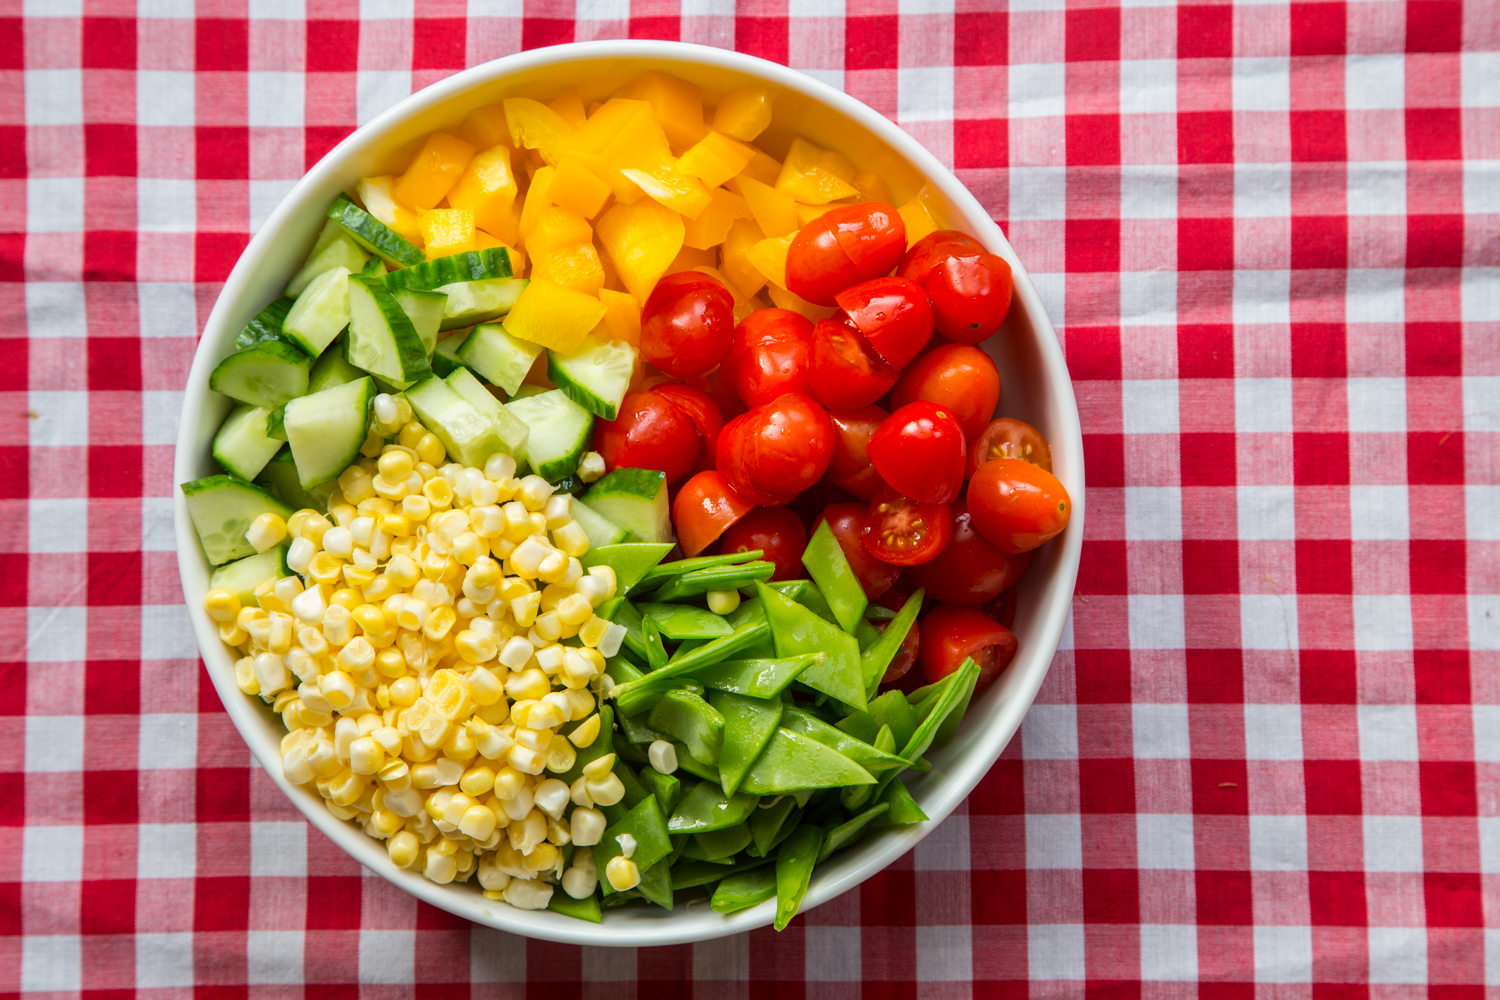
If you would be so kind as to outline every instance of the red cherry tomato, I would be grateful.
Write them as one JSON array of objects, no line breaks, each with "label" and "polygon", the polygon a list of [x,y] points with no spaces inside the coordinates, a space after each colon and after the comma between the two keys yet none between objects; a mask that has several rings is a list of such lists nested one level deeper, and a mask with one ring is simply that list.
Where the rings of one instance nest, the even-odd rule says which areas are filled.
[{"label": "red cherry tomato", "polygon": [[1073,507],[1067,490],[1053,474],[1038,466],[1019,459],[1001,458],[980,465],[971,480],[968,492],[968,504],[974,526],[984,538],[1003,552],[1015,554],[1031,551],[1066,529]]},{"label": "red cherry tomato", "polygon": [[736,329],[724,365],[729,382],[747,406],[759,406],[790,392],[811,394],[812,388],[809,378],[813,331],[812,322],[797,313],[775,308],[756,310],[748,315]]},{"label": "red cherry tomato", "polygon": [[1009,629],[1013,627],[1018,607],[1018,594],[1016,588],[1012,586],[993,599],[982,606],[981,610],[1005,627]]},{"label": "red cherry tomato", "polygon": [[883,480],[904,495],[924,503],[945,504],[954,500],[962,489],[965,466],[965,442],[962,428],[950,412],[936,403],[917,401],[899,408],[884,422],[871,439],[868,448],[873,465]]},{"label": "red cherry tomato", "polygon": [[951,505],[953,520],[952,539],[946,547],[934,560],[912,568],[910,578],[914,584],[926,588],[927,596],[935,600],[953,604],[976,605],[992,600],[1015,583],[1030,565],[1032,553],[1009,555],[988,542],[975,531],[964,499],[960,498]]},{"label": "red cherry tomato", "polygon": [[1018,648],[1018,640],[1007,628],[976,609],[952,605],[939,605],[928,613],[921,623],[920,661],[922,673],[930,683],[935,683],[957,670],[967,658],[973,658],[980,668],[975,690],[980,691],[992,683],[1013,659]]},{"label": "red cherry tomato", "polygon": [[948,503],[923,503],[902,495],[888,485],[880,491],[872,501],[866,513],[862,541],[866,549],[876,558],[894,565],[915,566],[935,559],[949,543],[952,531],[952,519]]},{"label": "red cherry tomato", "polygon": [[829,415],[835,430],[834,452],[827,474],[828,481],[868,503],[885,483],[873,467],[868,454],[868,442],[889,413],[880,407],[871,405],[851,410],[830,410]]},{"label": "red cherry tomato", "polygon": [[903,573],[903,568],[875,558],[863,543],[867,507],[863,504],[840,503],[829,505],[814,522],[813,531],[817,530],[817,525],[826,521],[849,562],[868,599],[873,601],[887,593]]},{"label": "red cherry tomato", "polygon": [[832,456],[834,432],[826,411],[807,395],[789,392],[772,402],[758,406],[730,422],[719,437],[718,468],[741,495],[768,507],[788,504],[800,492],[817,482],[825,473]]},{"label": "red cherry tomato", "polygon": [[787,259],[787,290],[817,305],[833,306],[836,294],[851,285],[887,274],[900,262],[906,241],[904,221],[892,206],[878,202],[868,202],[833,209],[802,228],[790,244]]},{"label": "red cherry tomato", "polygon": [[925,286],[934,268],[951,256],[976,255],[988,252],[979,242],[967,234],[956,230],[941,230],[929,234],[918,241],[905,253],[897,274]]},{"label": "red cherry tomato", "polygon": [[998,403],[1001,387],[997,369],[988,355],[976,347],[963,344],[947,344],[928,352],[911,365],[896,386],[892,398],[892,405],[897,408],[916,400],[926,400],[945,406],[957,419],[967,438],[973,439],[985,429]]},{"label": "red cherry tomato", "polygon": [[741,497],[716,470],[699,472],[682,486],[672,504],[672,518],[677,530],[678,540],[687,556],[696,556],[720,537],[723,532],[753,510],[755,505]]},{"label": "red cherry tomato", "polygon": [[707,394],[714,401],[722,418],[726,421],[746,411],[746,406],[728,381],[724,363],[720,367],[705,375],[694,376],[686,380],[686,384]]},{"label": "red cherry tomato", "polygon": [[616,420],[596,422],[594,446],[604,459],[608,470],[623,467],[657,469],[664,472],[669,483],[677,481],[691,470],[704,450],[704,439],[690,415],[670,399],[654,390],[639,390],[625,394]]},{"label": "red cherry tomato", "polygon": [[811,354],[811,391],[821,403],[831,408],[851,409],[867,405],[884,396],[896,383],[899,373],[875,352],[859,332],[837,319],[822,320],[815,326]]},{"label": "red cherry tomato", "polygon": [[[905,636],[895,656],[888,666],[881,680],[880,684],[891,684],[905,676],[917,661],[920,649],[920,628],[914,623]],[[888,626],[889,622],[880,622],[873,625],[878,631],[884,632]]]},{"label": "red cherry tomato", "polygon": [[807,544],[808,536],[801,519],[792,511],[784,507],[761,507],[742,518],[724,533],[720,551],[725,552],[762,550],[762,559],[775,563],[776,568],[771,580],[788,580],[805,577],[805,572],[801,559]]},{"label": "red cherry tomato", "polygon": [[936,329],[955,341],[966,343],[979,343],[998,331],[1007,316],[1013,292],[1013,281],[1010,265],[998,255],[984,254],[977,257],[953,257],[935,269],[925,286],[931,299]]},{"label": "red cherry tomato", "polygon": [[1012,418],[1000,418],[991,422],[971,444],[968,450],[968,473],[971,477],[979,465],[1001,458],[1014,458],[1029,462],[1051,472],[1052,466],[1050,447],[1044,437],[1031,425]]},{"label": "red cherry tomato", "polygon": [[700,273],[689,271],[666,275],[659,281],[643,306],[640,350],[644,358],[666,374],[679,378],[706,373],[720,362],[728,350],[733,327],[733,297],[723,285]]},{"label": "red cherry tomato", "polygon": [[664,397],[680,408],[690,419],[704,441],[704,450],[711,456],[715,453],[717,440],[724,422],[717,404],[706,392],[681,383],[666,382],[656,385],[652,390],[658,395]]},{"label": "red cherry tomato", "polygon": [[927,292],[917,283],[903,277],[883,277],[861,283],[840,292],[836,297],[837,304],[847,313],[851,324],[863,334],[873,349],[894,368],[901,369],[919,353],[933,334],[934,319]]}]

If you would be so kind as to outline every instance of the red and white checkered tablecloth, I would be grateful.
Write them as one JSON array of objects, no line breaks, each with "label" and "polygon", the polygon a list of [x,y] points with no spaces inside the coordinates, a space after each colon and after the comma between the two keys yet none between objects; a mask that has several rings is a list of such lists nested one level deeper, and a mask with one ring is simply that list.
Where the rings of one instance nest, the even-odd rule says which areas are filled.
[{"label": "red and white checkered tablecloth", "polygon": [[[299,997],[302,985],[369,997],[654,996],[691,982],[696,996],[1024,996],[1134,1000],[1497,1000],[1500,992],[1500,5],[1491,0],[1159,4],[1142,0],[687,0],[91,0],[2,0],[0,21],[0,714],[0,995],[140,990],[157,997]],[[256,767],[202,673],[178,585],[170,515],[172,445],[194,340],[239,250],[303,171],[360,122],[449,72],[527,47],[626,34],[734,46],[828,80],[893,118],[957,171],[1001,223],[1034,277],[1067,349],[1085,430],[1090,518],[1071,626],[1024,730],[963,808],[892,869],[775,934],[768,930],[700,945],[625,952],[533,943],[463,923],[363,872],[307,825]]]}]

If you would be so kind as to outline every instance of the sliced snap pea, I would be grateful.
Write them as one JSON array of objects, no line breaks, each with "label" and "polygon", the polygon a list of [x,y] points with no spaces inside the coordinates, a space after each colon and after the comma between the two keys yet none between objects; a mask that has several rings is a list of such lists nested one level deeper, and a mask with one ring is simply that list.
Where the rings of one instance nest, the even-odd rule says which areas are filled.
[{"label": "sliced snap pea", "polygon": [[856,738],[844,731],[823,721],[804,709],[787,705],[782,723],[785,728],[805,736],[835,750],[870,772],[906,767],[908,762],[895,754],[881,751],[874,746]]},{"label": "sliced snap pea", "polygon": [[600,811],[605,815],[607,822],[612,824],[618,822],[644,799],[653,797],[640,780],[633,769],[622,759],[618,755],[612,771],[624,787],[624,794],[620,802],[610,806],[599,806]]},{"label": "sliced snap pea", "polygon": [[764,748],[780,722],[784,704],[779,700],[763,700],[714,690],[709,697],[710,703],[725,719],[722,744],[717,762],[724,790],[728,795],[734,792]]},{"label": "sliced snap pea", "polygon": [[874,692],[912,627],[923,604],[924,590],[918,589],[909,598],[881,635],[861,656],[862,671],[867,691]]},{"label": "sliced snap pea", "polygon": [[[648,794],[621,818],[610,823],[598,844],[593,849],[597,868],[602,877],[610,860],[622,853],[618,841],[619,835],[628,834],[636,840],[636,846],[631,859],[642,872],[671,854],[673,849],[660,806],[655,797]],[[601,877],[600,883],[606,896],[614,892],[607,880]]]},{"label": "sliced snap pea", "polygon": [[656,565],[641,577],[639,584],[642,589],[670,580],[688,573],[705,569],[759,560],[763,553],[762,550],[748,550],[731,553],[687,558]]},{"label": "sliced snap pea", "polygon": [[610,696],[616,700],[617,708],[626,715],[634,714],[653,703],[665,691],[674,685],[669,679],[692,673],[699,669],[719,663],[771,636],[770,622],[762,621],[739,628],[733,635],[715,639],[646,676],[614,688]]},{"label": "sliced snap pea", "polygon": [[683,743],[695,758],[707,764],[717,764],[724,737],[725,721],[724,716],[700,696],[684,689],[666,692],[648,716],[648,725],[653,729]]},{"label": "sliced snap pea", "polygon": [[616,742],[615,751],[621,759],[637,768],[643,768],[649,765],[649,756],[643,745],[630,742],[628,739]]},{"label": "sliced snap pea", "polygon": [[667,738],[647,725],[647,713],[643,712],[634,716],[620,716],[621,730],[626,738],[627,742],[633,745],[648,745],[658,739]]},{"label": "sliced snap pea", "polygon": [[657,798],[665,815],[671,815],[681,797],[682,792],[681,781],[674,775],[664,774],[649,766],[642,769],[640,776],[643,785],[649,789]]},{"label": "sliced snap pea", "polygon": [[704,860],[731,859],[751,843],[752,837],[748,823],[741,823],[734,826],[721,830],[704,833],[694,834],[693,837]]},{"label": "sliced snap pea", "polygon": [[615,571],[618,593],[623,595],[639,583],[673,548],[672,543],[626,543],[589,549],[579,560],[585,569],[598,565],[608,565]]},{"label": "sliced snap pea", "polygon": [[819,857],[824,837],[822,828],[809,824],[802,824],[790,835],[780,848],[775,865],[777,908],[774,926],[778,931],[784,929],[797,912],[808,887],[813,869]]},{"label": "sliced snap pea", "polygon": [[622,643],[624,649],[643,661],[648,660],[648,655],[643,632],[643,620],[637,608],[629,600],[621,600],[612,613],[610,620],[615,624],[621,625],[626,631]]},{"label": "sliced snap pea", "polygon": [[727,914],[751,907],[776,896],[777,892],[777,878],[776,869],[772,867],[759,867],[753,870],[734,873],[724,878],[715,889],[710,906],[716,912]]},{"label": "sliced snap pea", "polygon": [[948,713],[940,726],[934,739],[934,743],[945,743],[954,736],[966,713],[975,691],[978,679],[977,669],[972,678],[968,681],[965,690],[954,706]]},{"label": "sliced snap pea", "polygon": [[[877,786],[855,786],[840,790],[840,799],[845,808],[853,812],[859,811],[873,798]],[[895,740],[889,726],[882,726],[871,743],[874,748],[883,752],[889,752],[895,749]]]},{"label": "sliced snap pea", "polygon": [[879,730],[879,726],[870,712],[854,712],[835,723],[838,728],[856,738],[871,744]]},{"label": "sliced snap pea", "polygon": [[764,867],[772,860],[764,857],[736,862],[729,866],[711,862],[692,860],[684,860],[672,868],[672,882],[674,891],[713,883]]},{"label": "sliced snap pea", "polygon": [[823,521],[813,533],[802,556],[802,562],[830,608],[835,619],[846,632],[854,632],[869,602],[840,545],[827,521]]},{"label": "sliced snap pea", "polygon": [[683,860],[700,862],[719,866],[727,870],[731,870],[735,862],[732,857],[709,856],[708,849],[698,842],[697,835],[688,835],[686,845],[680,856]]},{"label": "sliced snap pea", "polygon": [[581,899],[575,899],[562,890],[560,886],[556,886],[548,903],[547,909],[571,917],[596,923],[602,923],[602,918],[599,895],[596,891]]},{"label": "sliced snap pea", "polygon": [[[792,601],[798,601],[810,585],[811,581],[803,579],[796,580],[766,581],[765,585],[775,590]],[[754,593],[750,592],[750,597],[754,599]]]},{"label": "sliced snap pea", "polygon": [[664,584],[654,595],[656,601],[675,601],[697,596],[712,591],[735,590],[753,585],[758,581],[767,579],[775,572],[775,564],[768,561],[755,561],[738,565],[713,567],[684,574]]},{"label": "sliced snap pea", "polygon": [[852,636],[764,585],[757,589],[765,610],[778,658],[820,652],[828,654],[826,659],[805,669],[798,679],[801,683],[860,710],[867,708],[866,692],[857,644]]},{"label": "sliced snap pea", "polygon": [[862,619],[853,631],[862,655],[878,640],[882,633],[868,620]]},{"label": "sliced snap pea", "polygon": [[889,811],[890,807],[887,803],[878,803],[863,811],[828,831],[818,857],[820,863],[836,850],[862,839],[876,819]]},{"label": "sliced snap pea", "polygon": [[864,613],[864,617],[868,620],[874,622],[891,620],[895,616],[896,612],[884,606],[872,603],[868,605]]},{"label": "sliced snap pea", "polygon": [[686,746],[680,742],[672,741],[677,757],[679,769],[697,777],[718,784],[721,779],[716,765],[708,764],[698,760],[689,753]]},{"label": "sliced snap pea", "polygon": [[908,761],[914,761],[930,747],[947,716],[971,690],[978,676],[979,668],[972,658],[967,658],[958,669],[941,681],[930,709],[902,750],[900,755]]},{"label": "sliced snap pea", "polygon": [[737,825],[750,817],[758,800],[755,796],[744,794],[726,795],[721,787],[714,782],[704,781],[695,786],[680,802],[667,824],[668,831],[673,834],[709,832]]},{"label": "sliced snap pea", "polygon": [[666,858],[640,871],[640,881],[636,889],[647,900],[669,911],[673,909],[673,886],[671,880],[671,867]]},{"label": "sliced snap pea", "polygon": [[653,672],[666,665],[669,657],[664,645],[658,625],[653,619],[643,619],[642,628],[643,644],[645,648],[648,670]]},{"label": "sliced snap pea", "polygon": [[781,796],[769,807],[756,809],[749,818],[753,840],[753,850],[760,856],[768,855],[773,846],[777,835],[781,830],[783,825],[796,807],[796,800],[790,796]]},{"label": "sliced snap pea", "polygon": [[816,788],[838,788],[846,785],[873,784],[876,780],[870,773],[850,759],[802,734],[780,727],[772,736],[766,747],[741,784],[741,792],[757,795],[780,794]]},{"label": "sliced snap pea", "polygon": [[930,819],[920,807],[904,784],[899,779],[890,783],[879,796],[879,801],[890,806],[890,810],[880,820],[880,825],[908,825]]},{"label": "sliced snap pea", "polygon": [[842,629],[841,625],[824,595],[815,583],[808,581],[802,592],[792,599],[798,604],[806,608],[825,621]]},{"label": "sliced snap pea", "polygon": [[870,716],[877,725],[885,725],[890,727],[897,747],[904,747],[916,729],[917,721],[915,714],[903,694],[897,690],[891,690],[879,695],[870,702],[869,707]]},{"label": "sliced snap pea", "polygon": [[678,641],[689,639],[709,639],[732,634],[734,629],[724,618],[704,608],[688,605],[651,602],[637,605],[637,609],[646,620],[654,621],[663,636]]},{"label": "sliced snap pea", "polygon": [[818,660],[823,654],[805,654],[783,659],[745,659],[727,660],[698,672],[695,677],[707,688],[755,698],[767,699],[775,698],[810,665]]}]

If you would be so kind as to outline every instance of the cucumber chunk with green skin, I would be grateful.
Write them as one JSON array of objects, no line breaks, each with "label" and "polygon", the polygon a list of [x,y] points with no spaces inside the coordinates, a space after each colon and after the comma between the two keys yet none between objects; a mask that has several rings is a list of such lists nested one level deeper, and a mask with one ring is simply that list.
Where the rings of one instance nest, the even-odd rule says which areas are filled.
[{"label": "cucumber chunk with green skin", "polygon": [[485,323],[507,314],[515,304],[529,282],[522,278],[497,278],[488,280],[459,282],[441,286],[435,290],[445,294],[447,298],[441,329],[448,330]]},{"label": "cucumber chunk with green skin", "polygon": [[292,508],[262,488],[230,475],[213,475],[181,485],[188,511],[209,562],[217,566],[255,554],[255,548],[244,538],[254,519],[266,512],[276,513],[284,519],[294,512]]},{"label": "cucumber chunk with green skin", "polygon": [[388,273],[384,261],[378,257],[371,257],[359,272],[362,276],[374,278],[383,278]]},{"label": "cucumber chunk with green skin", "polygon": [[[625,543],[592,548],[580,558],[583,566],[587,568],[597,565],[608,565],[615,571],[617,582],[617,595],[623,596],[669,553],[673,547],[671,543]],[[583,501],[575,499],[574,503],[575,511]]]},{"label": "cucumber chunk with green skin", "polygon": [[266,419],[265,430],[266,436],[284,444],[287,439],[284,424],[285,404],[281,407],[268,411]]},{"label": "cucumber chunk with green skin", "polygon": [[456,352],[458,359],[488,381],[500,387],[512,396],[516,395],[543,348],[539,345],[512,336],[499,324],[482,324],[475,327],[468,338]]},{"label": "cucumber chunk with green skin", "polygon": [[853,633],[869,602],[840,545],[825,520],[812,535],[802,556],[802,562],[824,598],[838,623],[847,632]]},{"label": "cucumber chunk with green skin", "polygon": [[434,376],[425,379],[406,390],[406,396],[420,422],[439,438],[451,459],[467,466],[482,468],[490,455],[506,449],[494,423],[444,381]]},{"label": "cucumber chunk with green skin", "polygon": [[265,408],[241,404],[233,410],[220,427],[214,438],[212,453],[215,460],[227,471],[245,480],[253,480],[280,449],[283,442],[268,435],[268,417],[271,412]]},{"label": "cucumber chunk with green skin", "polygon": [[243,349],[264,341],[279,341],[292,342],[284,336],[282,331],[285,320],[295,301],[292,297],[282,297],[269,304],[249,322],[236,338],[235,345],[237,349]]},{"label": "cucumber chunk with green skin", "polygon": [[[592,444],[595,417],[557,389],[533,396],[513,399],[508,405],[510,411],[530,428],[530,434],[525,450],[525,459],[534,472],[550,482],[556,482],[574,473]],[[597,513],[619,523],[610,513],[591,503]],[[618,524],[621,528],[631,529],[627,524]]]},{"label": "cucumber chunk with green skin", "polygon": [[826,659],[807,668],[799,678],[801,683],[859,710],[867,708],[866,690],[858,645],[854,637],[763,584],[757,584],[757,591],[769,622],[777,657],[786,657],[815,652],[827,653]]},{"label": "cucumber chunk with green skin", "polygon": [[350,269],[340,266],[331,269],[318,276],[298,295],[283,324],[283,335],[310,356],[319,356],[349,323],[349,289]]},{"label": "cucumber chunk with green skin", "polygon": [[540,395],[550,391],[546,386],[523,382],[511,395],[512,400],[532,397]]},{"label": "cucumber chunk with green skin", "polygon": [[254,482],[295,509],[311,508],[326,514],[330,497],[337,487],[333,481],[306,490],[301,486],[294,459],[288,446],[284,446],[266,465]]},{"label": "cucumber chunk with green skin", "polygon": [[573,518],[583,529],[589,540],[591,552],[596,548],[611,547],[626,540],[628,533],[589,508],[582,500],[575,498],[572,505]]},{"label": "cucumber chunk with green skin", "polygon": [[440,326],[447,297],[439,292],[397,287],[391,291],[392,296],[409,318],[423,346],[425,355],[430,359],[436,348]]},{"label": "cucumber chunk with green skin", "polygon": [[673,540],[665,474],[658,470],[622,468],[609,473],[597,481],[583,497],[591,508],[629,533],[633,542],[667,543]]},{"label": "cucumber chunk with green skin", "polygon": [[849,785],[873,784],[877,781],[869,772],[838,752],[798,733],[779,726],[740,786],[740,793],[759,795],[783,794],[814,788],[838,788]]},{"label": "cucumber chunk with green skin", "polygon": [[313,280],[335,267],[343,267],[353,273],[360,273],[368,264],[371,257],[336,221],[329,219],[320,233],[307,259],[288,284],[284,294],[295,299]]},{"label": "cucumber chunk with green skin", "polygon": [[783,703],[779,700],[762,700],[714,690],[709,696],[711,705],[726,719],[723,741],[718,760],[723,790],[731,794],[737,790],[744,777],[766,746],[782,719]]},{"label": "cucumber chunk with green skin", "polygon": [[379,281],[362,277],[350,277],[348,290],[350,315],[347,359],[353,365],[403,388],[431,374],[426,349],[408,315],[389,290]]},{"label": "cucumber chunk with green skin", "polygon": [[461,331],[438,341],[430,361],[433,371],[437,376],[445,378],[455,370],[463,366],[463,362],[457,353],[469,335],[469,331]]},{"label": "cucumber chunk with green skin", "polygon": [[513,277],[514,272],[509,250],[503,247],[493,247],[427,260],[390,273],[385,282],[392,288],[401,287],[429,290],[456,283]]},{"label": "cucumber chunk with green skin", "polygon": [[590,894],[582,899],[576,899],[568,895],[560,884],[554,886],[547,909],[570,917],[596,923],[602,923],[600,900],[596,892]]},{"label": "cucumber chunk with green skin", "polygon": [[348,362],[345,356],[343,340],[330,345],[317,360],[314,364],[309,377],[308,392],[313,393],[338,385],[356,381],[366,377],[366,373]]},{"label": "cucumber chunk with green skin", "polygon": [[258,585],[268,580],[276,580],[292,574],[286,562],[287,546],[280,545],[261,553],[251,555],[215,568],[210,575],[209,590],[226,589],[235,594],[242,606],[253,606],[257,603],[253,592]]},{"label": "cucumber chunk with green skin", "polygon": [[547,350],[549,378],[574,401],[603,420],[614,420],[632,378],[638,353],[637,349],[624,341],[610,340],[590,335],[570,355],[562,355],[553,350]]},{"label": "cucumber chunk with green skin", "polygon": [[530,435],[529,427],[493,396],[467,368],[459,368],[446,376],[445,383],[473,406],[493,424],[505,452],[514,456],[523,454]]},{"label": "cucumber chunk with green skin", "polygon": [[210,388],[241,403],[271,409],[307,392],[311,358],[293,345],[280,341],[262,341],[227,357],[218,364],[210,376]]},{"label": "cucumber chunk with green skin", "polygon": [[354,241],[370,252],[378,255],[388,263],[400,267],[412,266],[421,263],[426,259],[423,251],[353,203],[345,196],[341,195],[328,210],[327,214],[330,219],[340,224]]},{"label": "cucumber chunk with green skin", "polygon": [[289,444],[297,469],[301,486],[306,489],[335,480],[355,459],[367,436],[369,406],[375,394],[374,381],[366,376],[358,381],[337,385],[292,401],[287,405],[284,422]]}]

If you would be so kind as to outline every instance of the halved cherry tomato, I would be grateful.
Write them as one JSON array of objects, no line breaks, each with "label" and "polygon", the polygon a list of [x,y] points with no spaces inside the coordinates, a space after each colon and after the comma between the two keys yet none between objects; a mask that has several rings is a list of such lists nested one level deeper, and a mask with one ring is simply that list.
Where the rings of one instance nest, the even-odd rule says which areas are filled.
[{"label": "halved cherry tomato", "polygon": [[953,520],[952,539],[946,547],[934,560],[912,568],[910,579],[916,584],[925,588],[928,596],[936,600],[953,604],[976,605],[989,601],[1014,584],[1030,565],[1031,553],[1009,555],[988,542],[974,530],[965,499],[961,498],[951,505]]},{"label": "halved cherry tomato", "polygon": [[964,344],[948,344],[932,350],[915,361],[894,388],[892,406],[898,408],[916,400],[926,400],[945,406],[958,421],[966,436],[971,439],[985,429],[999,401],[1001,386],[995,363],[979,348]]},{"label": "halved cherry tomato", "polygon": [[930,683],[935,683],[957,670],[967,658],[973,658],[980,668],[975,689],[976,693],[991,684],[1014,658],[1018,648],[1018,640],[1007,628],[976,609],[952,605],[939,605],[928,613],[921,623],[921,638],[920,661],[922,673]]},{"label": "halved cherry tomato", "polygon": [[968,492],[968,504],[974,526],[984,538],[1004,552],[1015,554],[1033,550],[1066,529],[1073,507],[1067,490],[1053,474],[1039,466],[1017,459],[1001,458],[980,465],[971,480]]},{"label": "halved cherry tomato", "polygon": [[874,351],[858,331],[836,318],[821,321],[815,326],[811,354],[810,381],[813,395],[826,407],[847,409],[865,406],[884,396],[896,383],[899,373]]},{"label": "halved cherry tomato", "polygon": [[718,447],[718,468],[741,495],[765,506],[783,506],[822,477],[832,457],[834,430],[825,410],[807,395],[789,392],[772,402],[758,406],[730,422],[720,435]]},{"label": "halved cherry tomato", "polygon": [[862,540],[865,533],[865,520],[868,508],[863,504],[839,503],[828,505],[813,523],[813,531],[817,530],[817,525],[826,521],[850,564],[868,599],[875,600],[888,592],[902,575],[903,567],[878,559],[867,549]]},{"label": "halved cherry tomato", "polygon": [[665,373],[680,378],[707,372],[720,362],[728,351],[733,327],[733,297],[723,285],[704,274],[687,271],[664,276],[657,284],[643,307],[640,348],[644,358]]},{"label": "halved cherry tomato", "polygon": [[835,295],[851,285],[887,274],[900,262],[906,241],[904,221],[892,206],[878,202],[868,202],[833,209],[803,227],[792,241],[787,255],[787,289],[813,303],[825,306],[834,305]]},{"label": "halved cherry tomato", "polygon": [[[880,684],[891,684],[905,676],[918,659],[920,648],[920,628],[914,624],[907,633],[895,656],[888,666],[881,680]],[[888,626],[889,622],[880,622],[873,625],[878,631],[884,632]]]},{"label": "halved cherry tomato", "polygon": [[811,394],[810,363],[814,327],[807,318],[788,310],[769,308],[753,311],[736,328],[723,367],[729,382],[746,405],[752,407],[767,403],[789,392]]},{"label": "halved cherry tomato", "polygon": [[1052,466],[1050,447],[1044,437],[1031,425],[1012,418],[1000,418],[991,422],[968,447],[968,473],[971,477],[979,465],[1001,458],[1013,458],[1029,462],[1051,472]]},{"label": "halved cherry tomato", "polygon": [[741,497],[717,470],[699,472],[683,485],[672,504],[672,516],[683,551],[689,557],[698,555],[738,521],[755,509],[755,505]]},{"label": "halved cherry tomato", "polygon": [[967,234],[956,230],[940,230],[929,234],[917,242],[905,253],[897,274],[924,286],[934,269],[951,256],[977,255],[987,252],[982,244]]},{"label": "halved cherry tomato", "polygon": [[879,560],[901,566],[915,566],[935,559],[946,547],[952,534],[952,518],[948,503],[925,503],[911,499],[888,486],[879,491],[866,512],[862,541],[866,549]]},{"label": "halved cherry tomato", "polygon": [[868,451],[874,467],[884,481],[904,495],[924,503],[946,504],[958,497],[963,485],[965,442],[962,428],[950,412],[936,403],[917,401],[897,409],[881,426],[870,440]]},{"label": "halved cherry tomato", "polygon": [[899,277],[880,277],[845,289],[836,296],[837,304],[847,313],[851,325],[865,336],[872,348],[894,368],[900,369],[918,355],[933,334],[934,320],[927,293],[920,285],[908,279]]},{"label": "halved cherry tomato", "polygon": [[835,430],[834,453],[827,472],[828,481],[868,503],[885,483],[874,469],[868,454],[869,441],[889,413],[879,406],[871,405],[856,409],[844,410],[830,410],[829,415]]},{"label": "halved cherry tomato", "polygon": [[787,580],[805,577],[805,571],[801,561],[809,537],[800,518],[786,507],[760,507],[742,518],[724,533],[720,551],[725,552],[761,550],[763,559],[774,563],[776,567],[771,580]]},{"label": "halved cherry tomato", "polygon": [[623,467],[657,469],[664,472],[669,483],[678,481],[692,469],[705,449],[705,442],[692,417],[671,399],[655,390],[639,390],[626,393],[615,421],[597,421],[594,446],[604,459],[608,470]]}]

